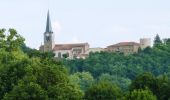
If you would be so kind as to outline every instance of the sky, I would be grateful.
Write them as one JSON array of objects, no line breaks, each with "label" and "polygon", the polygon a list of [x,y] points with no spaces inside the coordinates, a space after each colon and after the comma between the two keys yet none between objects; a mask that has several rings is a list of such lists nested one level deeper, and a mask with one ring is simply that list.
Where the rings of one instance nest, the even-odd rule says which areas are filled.
[{"label": "sky", "polygon": [[162,38],[166,38],[170,37],[170,0],[0,0],[0,28],[7,28],[5,29],[13,28],[17,30],[19,34],[20,34],[25,38],[25,42],[27,46],[38,49],[41,44],[43,44],[43,33],[45,32],[47,12],[49,8],[50,11],[51,21],[55,35],[55,44],[64,43],[77,43],[88,42],[90,45],[90,47],[105,47],[119,42],[123,42],[132,41],[139,42],[139,38],[150,38],[153,40],[157,33]]}]

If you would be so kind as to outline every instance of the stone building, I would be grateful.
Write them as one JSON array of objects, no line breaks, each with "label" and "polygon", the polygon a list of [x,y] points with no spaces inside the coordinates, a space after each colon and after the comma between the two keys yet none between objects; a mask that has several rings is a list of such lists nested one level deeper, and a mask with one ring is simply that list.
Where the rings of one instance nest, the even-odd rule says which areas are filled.
[{"label": "stone building", "polygon": [[149,38],[141,38],[140,41],[140,48],[143,49],[147,47],[151,46],[151,39]]},{"label": "stone building", "polygon": [[87,52],[89,48],[89,44],[87,43],[77,43],[75,44],[56,44],[54,48],[53,49],[54,54],[55,52],[55,57],[59,58],[63,58],[64,56],[62,55],[67,55],[69,59],[78,58],[85,58],[87,56],[86,52]]},{"label": "stone building", "polygon": [[138,51],[139,46],[140,48],[140,44],[135,42],[121,42],[116,44],[108,46],[107,45],[107,49],[106,50],[110,52],[122,52],[126,55],[127,54],[131,54],[139,52]]},{"label": "stone building", "polygon": [[91,51],[93,53],[97,52],[101,52],[106,50],[103,48],[98,47],[96,48],[89,48],[89,50],[87,52],[88,55]]},{"label": "stone building", "polygon": [[122,42],[112,45],[106,47],[108,48],[89,48],[89,44],[88,43],[84,43],[66,44],[55,44],[54,37],[54,32],[52,30],[51,22],[50,17],[49,10],[47,16],[46,29],[43,35],[44,37],[44,45],[41,45],[39,49],[43,52],[51,52],[55,53],[55,57],[58,58],[66,58],[70,59],[77,58],[83,58],[83,59],[87,57],[88,56],[90,52],[99,52],[103,51],[116,52],[123,52],[125,54],[130,54],[137,53],[139,48],[143,49],[151,45],[151,39],[149,38],[144,38],[140,39],[140,43],[132,42]]},{"label": "stone building", "polygon": [[88,55],[86,53],[89,49],[89,45],[88,43],[84,43],[68,44],[55,44],[54,37],[54,32],[52,30],[51,22],[50,17],[49,10],[47,16],[46,29],[44,33],[44,45],[41,45],[39,49],[41,50],[39,51],[46,52],[51,52],[55,53],[55,57],[58,58],[63,58],[63,57],[71,59],[76,58],[84,58]]},{"label": "stone building", "polygon": [[137,53],[139,48],[143,49],[147,47],[150,47],[151,45],[151,39],[149,38],[141,38],[140,41],[140,43],[132,42],[121,42],[113,45],[107,46],[106,51],[113,52],[121,52],[125,54],[125,55],[130,54]]}]

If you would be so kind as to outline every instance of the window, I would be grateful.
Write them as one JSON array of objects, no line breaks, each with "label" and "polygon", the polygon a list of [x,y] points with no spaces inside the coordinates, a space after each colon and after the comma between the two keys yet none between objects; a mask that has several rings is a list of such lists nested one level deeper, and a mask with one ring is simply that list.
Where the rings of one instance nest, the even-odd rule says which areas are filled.
[{"label": "window", "polygon": [[69,53],[68,52],[62,55],[63,58],[68,58],[69,57]]},{"label": "window", "polygon": [[58,58],[61,58],[61,52],[58,53]]}]

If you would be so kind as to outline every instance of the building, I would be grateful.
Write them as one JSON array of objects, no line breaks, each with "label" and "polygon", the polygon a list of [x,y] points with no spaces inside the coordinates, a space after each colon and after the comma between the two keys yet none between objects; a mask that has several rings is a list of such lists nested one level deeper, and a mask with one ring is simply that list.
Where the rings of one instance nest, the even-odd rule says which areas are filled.
[{"label": "building", "polygon": [[140,41],[140,43],[132,42],[121,42],[113,45],[107,46],[106,51],[113,52],[121,52],[125,54],[125,55],[130,54],[137,53],[139,48],[144,49],[147,47],[150,47],[151,45],[151,39],[149,38],[141,38]]},{"label": "building", "polygon": [[146,47],[150,47],[151,45],[151,39],[149,38],[141,38],[140,41],[140,47],[141,49],[145,49]]},{"label": "building", "polygon": [[116,44],[108,46],[107,45],[107,49],[106,50],[110,52],[122,52],[126,55],[127,54],[131,54],[139,52],[138,51],[139,46],[140,48],[140,44],[135,42],[121,42]]},{"label": "building", "polygon": [[103,48],[98,47],[96,48],[89,48],[89,50],[87,52],[88,55],[91,51],[93,53],[97,52],[101,52],[106,50]]},{"label": "building", "polygon": [[62,55],[67,55],[67,57],[71,59],[76,58],[85,58],[87,56],[86,53],[87,52],[89,48],[89,44],[87,43],[78,43],[74,44],[56,44],[54,48],[53,49],[54,54],[55,52],[55,57],[59,58],[63,58],[64,56]]},{"label": "building", "polygon": [[67,59],[81,58],[85,59],[89,54],[91,52],[99,52],[103,51],[116,52],[121,52],[125,54],[125,55],[130,54],[137,53],[139,48],[143,49],[149,46],[151,46],[151,39],[149,38],[144,38],[140,39],[140,43],[132,42],[122,42],[112,45],[106,47],[108,48],[88,48],[90,47],[88,43],[84,43],[66,44],[55,44],[54,37],[55,36],[53,31],[52,30],[51,22],[50,17],[49,10],[47,16],[46,29],[43,35],[44,37],[44,45],[41,45],[39,49],[43,52],[51,52],[55,53],[55,57],[58,58],[69,58]]},{"label": "building", "polygon": [[47,16],[46,29],[44,33],[44,45],[41,45],[39,49],[41,50],[39,51],[46,52],[51,52],[55,53],[55,57],[58,58],[63,58],[63,57],[71,59],[76,58],[84,58],[88,55],[86,53],[89,49],[89,45],[88,43],[84,43],[68,44],[55,44],[54,37],[54,32],[52,30],[51,22],[50,17],[49,10]]}]

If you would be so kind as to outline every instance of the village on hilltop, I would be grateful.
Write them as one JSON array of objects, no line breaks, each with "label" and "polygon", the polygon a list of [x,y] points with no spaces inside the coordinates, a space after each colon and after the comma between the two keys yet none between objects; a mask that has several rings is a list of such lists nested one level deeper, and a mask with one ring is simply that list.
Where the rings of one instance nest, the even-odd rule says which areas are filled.
[{"label": "village on hilltop", "polygon": [[54,37],[54,32],[52,30],[51,22],[50,17],[49,10],[47,16],[46,31],[44,33],[44,45],[41,45],[39,49],[40,51],[44,52],[48,52],[52,51],[55,55],[56,58],[62,58],[67,57],[69,59],[77,58],[81,58],[85,59],[89,54],[91,52],[99,52],[103,51],[114,52],[121,52],[125,54],[126,55],[130,54],[137,53],[139,48],[143,49],[151,46],[151,39],[149,38],[141,38],[139,42],[140,43],[132,42],[121,42],[116,44],[110,45],[105,48],[90,48],[90,47],[89,43],[83,43],[65,44],[55,44]]}]

